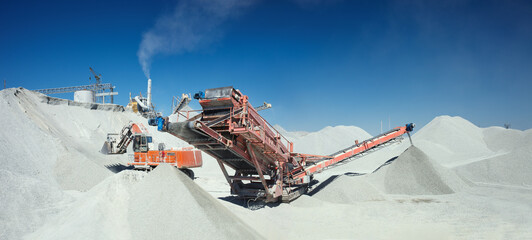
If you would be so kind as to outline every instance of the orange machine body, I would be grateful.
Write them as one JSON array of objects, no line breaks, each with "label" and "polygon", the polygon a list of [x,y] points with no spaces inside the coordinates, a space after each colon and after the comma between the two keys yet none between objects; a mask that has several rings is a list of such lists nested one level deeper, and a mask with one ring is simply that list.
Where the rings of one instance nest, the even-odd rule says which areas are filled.
[{"label": "orange machine body", "polygon": [[199,150],[185,149],[180,150],[163,150],[159,151],[155,150],[151,150],[146,152],[135,152],[133,156],[133,160],[128,163],[129,165],[133,165],[137,167],[146,166],[154,167],[162,163],[166,163],[174,166],[178,168],[192,168],[201,167],[203,163],[202,158],[201,152]]}]

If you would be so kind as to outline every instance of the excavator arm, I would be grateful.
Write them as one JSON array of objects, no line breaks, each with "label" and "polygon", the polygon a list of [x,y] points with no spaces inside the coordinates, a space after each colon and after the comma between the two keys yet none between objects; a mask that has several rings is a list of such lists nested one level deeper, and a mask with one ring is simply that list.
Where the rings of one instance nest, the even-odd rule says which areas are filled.
[{"label": "excavator arm", "polygon": [[[107,154],[123,154],[127,152],[127,148],[134,138],[139,135],[145,135],[149,134],[148,131],[144,125],[135,123],[130,123],[123,127],[120,133],[109,133],[105,142],[101,150],[102,153]],[[145,145],[145,151],[148,151],[147,144],[148,140],[146,140],[144,144],[142,144],[142,140],[140,143],[142,145]],[[144,146],[139,146],[141,151],[143,151]]]}]

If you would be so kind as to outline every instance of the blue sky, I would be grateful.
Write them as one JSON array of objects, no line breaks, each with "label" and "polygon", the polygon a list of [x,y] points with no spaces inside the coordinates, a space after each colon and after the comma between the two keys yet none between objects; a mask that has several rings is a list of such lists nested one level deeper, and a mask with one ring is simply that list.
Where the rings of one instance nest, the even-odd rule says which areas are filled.
[{"label": "blue sky", "polygon": [[[209,88],[232,85],[248,95],[255,106],[267,101],[274,107],[263,112],[264,117],[273,124],[278,124],[289,130],[315,131],[330,125],[357,125],[373,134],[379,133],[381,119],[386,130],[390,117],[392,127],[414,121],[421,127],[438,115],[459,115],[482,127],[510,124],[517,129],[532,129],[532,4],[528,1],[394,1],[322,1],[318,0],[250,1],[243,6],[217,7],[212,9],[199,3],[216,4],[206,0],[186,1],[7,1],[0,2],[0,80],[6,79],[8,87],[22,87],[33,89],[71,86],[89,84],[89,65],[102,74],[104,82],[111,82],[119,93],[115,102],[126,105],[130,91],[133,95],[146,92],[146,78],[137,54],[146,33],[160,34],[167,40],[150,57],[150,75],[153,80],[153,103],[166,114],[170,111],[171,98],[182,93],[192,93]],[[72,98],[72,94],[66,94],[59,97]],[[190,29],[196,38],[187,35]]]}]

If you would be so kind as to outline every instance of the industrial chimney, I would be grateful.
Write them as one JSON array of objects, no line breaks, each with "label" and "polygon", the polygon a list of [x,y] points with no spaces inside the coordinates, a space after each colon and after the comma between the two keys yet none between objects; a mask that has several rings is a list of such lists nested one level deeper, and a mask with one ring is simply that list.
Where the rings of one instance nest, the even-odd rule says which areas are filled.
[{"label": "industrial chimney", "polygon": [[148,79],[148,83],[147,96],[147,105],[148,109],[151,109],[151,79],[152,78]]}]

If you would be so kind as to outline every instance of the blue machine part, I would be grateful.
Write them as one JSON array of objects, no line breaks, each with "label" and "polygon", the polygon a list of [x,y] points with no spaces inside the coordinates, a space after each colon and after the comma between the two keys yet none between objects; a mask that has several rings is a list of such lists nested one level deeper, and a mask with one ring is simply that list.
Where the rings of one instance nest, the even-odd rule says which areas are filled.
[{"label": "blue machine part", "polygon": [[205,93],[202,91],[200,91],[194,94],[194,99],[198,99],[197,100],[205,98]]},{"label": "blue machine part", "polygon": [[158,131],[163,131],[164,121],[165,120],[161,117],[158,117],[157,120]]},{"label": "blue machine part", "polygon": [[413,131],[413,130],[415,126],[415,124],[414,123],[410,123],[406,125],[406,131],[410,132]]},{"label": "blue machine part", "polygon": [[165,122],[164,118],[160,117],[156,117],[158,118],[154,118],[148,119],[148,124],[151,126],[157,126],[158,131],[163,131],[164,124]]},{"label": "blue machine part", "polygon": [[152,118],[148,119],[148,125],[152,126],[156,126],[158,125],[158,121],[157,118]]}]

